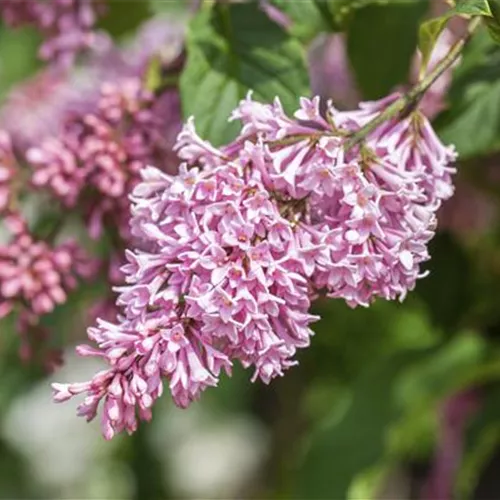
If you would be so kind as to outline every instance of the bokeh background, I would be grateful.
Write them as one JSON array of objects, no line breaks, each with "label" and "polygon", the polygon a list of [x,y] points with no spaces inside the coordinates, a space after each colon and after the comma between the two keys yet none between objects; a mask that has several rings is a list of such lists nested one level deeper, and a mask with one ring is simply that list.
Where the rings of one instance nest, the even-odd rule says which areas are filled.
[{"label": "bokeh background", "polygon": [[[44,319],[55,333],[54,344],[64,348],[65,365],[50,376],[38,365],[21,361],[15,324],[9,317],[0,324],[0,498],[95,498],[153,500],[172,498],[272,498],[393,499],[500,498],[500,344],[500,156],[496,151],[500,142],[500,49],[481,32],[430,103],[438,131],[466,154],[458,166],[456,196],[441,209],[438,233],[431,245],[430,273],[402,303],[377,302],[371,308],[352,310],[339,301],[320,301],[315,308],[322,318],[314,327],[316,334],[310,348],[298,354],[300,364],[269,386],[249,383],[249,375],[241,368],[185,411],[174,407],[166,394],[155,408],[153,421],[131,437],[119,436],[109,443],[102,439],[97,421],[89,424],[75,417],[76,402],[57,406],[51,401],[50,381],[85,380],[97,370],[93,362],[75,357],[72,346],[85,338],[88,310],[107,284],[105,275],[100,282],[75,293],[69,302]],[[360,99],[378,97],[387,90],[415,80],[415,70],[382,63],[397,49],[381,36],[398,29],[416,34],[416,22],[401,26],[391,7],[374,5],[357,11],[347,34],[320,34],[311,38],[308,54],[312,90],[343,108],[356,105]],[[83,68],[63,90],[50,87],[36,52],[40,36],[30,28],[13,29],[0,25],[0,124],[19,122],[21,128],[56,117],[62,94],[88,88],[108,65],[105,46],[96,63]],[[117,43],[134,53],[158,35],[174,58],[191,12],[189,2],[108,2],[113,12],[101,22]],[[420,2],[420,17],[445,9],[444,2]],[[451,41],[461,35],[460,21],[447,34]]]}]

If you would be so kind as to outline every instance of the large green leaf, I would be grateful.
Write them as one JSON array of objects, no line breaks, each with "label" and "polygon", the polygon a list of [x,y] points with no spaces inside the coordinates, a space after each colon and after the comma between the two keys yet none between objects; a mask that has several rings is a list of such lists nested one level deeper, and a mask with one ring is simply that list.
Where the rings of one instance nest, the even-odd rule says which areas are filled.
[{"label": "large green leaf", "polygon": [[228,123],[227,119],[231,112],[250,89],[254,91],[254,98],[270,103],[278,95],[286,111],[296,110],[299,97],[308,93],[308,77],[302,45],[269,19],[259,8],[257,3],[223,5],[217,2],[211,9],[203,8],[190,24],[187,39],[187,62],[180,83],[183,111],[185,116],[195,115],[198,133],[218,145],[234,138],[239,124]]},{"label": "large green leaf", "polygon": [[419,21],[426,11],[429,3],[425,0],[419,1],[409,0],[405,2],[391,2],[386,5],[370,5],[355,12],[350,22],[348,33],[348,52],[356,77],[359,86],[366,98],[379,98],[391,91],[398,84],[406,83],[413,54],[417,46],[418,30]]}]

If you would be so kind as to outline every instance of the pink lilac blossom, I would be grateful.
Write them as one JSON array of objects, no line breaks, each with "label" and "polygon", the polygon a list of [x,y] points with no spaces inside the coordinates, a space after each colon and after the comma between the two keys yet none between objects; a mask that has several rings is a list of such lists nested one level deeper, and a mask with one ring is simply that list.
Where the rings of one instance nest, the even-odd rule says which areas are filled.
[{"label": "pink lilac blossom", "polygon": [[92,48],[105,39],[104,35],[95,32],[94,28],[98,16],[102,14],[104,3],[100,0],[0,0],[0,14],[7,25],[16,27],[27,25],[36,27],[45,38],[39,50],[39,55],[41,59],[49,61],[56,61],[63,66],[67,66],[72,63],[77,53],[84,49]]},{"label": "pink lilac blossom", "polygon": [[421,275],[420,264],[428,258],[426,245],[434,233],[436,208],[450,195],[452,150],[441,145],[426,119],[417,112],[399,122],[391,121],[375,130],[362,148],[344,152],[345,138],[395,98],[364,104],[358,112],[339,112],[330,106],[328,120],[319,113],[319,99],[302,98],[300,108],[291,119],[284,112],[278,99],[272,105],[254,102],[249,95],[230,117],[242,121],[242,132],[234,143],[218,148],[197,136],[192,119],[188,121],[178,138],[176,149],[182,162],[178,176],[172,177],[151,166],[142,170],[142,182],[134,188],[131,227],[133,236],[144,243],[136,250],[127,252],[128,263],[123,267],[127,283],[119,289],[118,305],[122,311],[115,322],[99,320],[88,336],[98,347],[78,346],[79,355],[102,357],[110,366],[85,383],[53,385],[55,401],[61,402],[81,393],[87,394],[77,412],[92,421],[102,400],[101,427],[107,440],[120,431],[135,432],[139,420],[150,420],[152,406],[167,383],[175,403],[184,408],[206,388],[217,384],[222,370],[229,373],[234,360],[254,369],[253,378],[268,382],[294,364],[297,349],[307,347],[313,333],[309,326],[316,318],[309,313],[310,303],[322,290],[353,305],[367,305],[376,297],[403,298]]},{"label": "pink lilac blossom", "polygon": [[26,311],[33,318],[53,311],[56,306],[66,301],[68,292],[76,286],[79,278],[90,278],[94,273],[94,263],[75,241],[70,240],[53,247],[43,241],[37,240],[30,232],[24,219],[19,214],[11,214],[5,220],[14,238],[7,244],[0,246],[0,317],[7,315],[17,306]]},{"label": "pink lilac blossom", "polygon": [[[55,385],[56,400],[63,401],[77,393],[86,392],[87,397],[78,412],[91,420],[95,415],[99,401],[103,399],[102,429],[106,439],[124,429],[132,433],[137,427],[136,412],[142,420],[150,419],[152,402],[163,392],[163,378],[167,379],[174,401],[184,408],[207,387],[216,385],[221,369],[230,372],[233,358],[255,368],[254,378],[258,377],[267,382],[294,363],[291,359],[297,348],[307,346],[312,332],[308,325],[315,318],[307,312],[310,306],[308,286],[300,259],[295,253],[296,244],[291,223],[280,214],[280,206],[262,185],[260,171],[248,168],[251,160],[226,163],[218,155],[210,159],[218,165],[204,169],[181,167],[178,177],[170,177],[151,167],[143,172],[143,182],[134,190],[133,233],[151,243],[151,251],[127,252],[128,263],[124,270],[127,276],[127,285],[121,288],[118,303],[124,310],[117,324],[99,321],[97,328],[89,329],[89,337],[99,345],[99,350],[86,346],[78,348],[80,354],[102,356],[111,366],[86,384]],[[274,234],[270,241],[266,241],[266,232]]]},{"label": "pink lilac blossom", "polygon": [[34,170],[32,180],[35,187],[45,187],[67,207],[79,207],[86,215],[90,235],[95,238],[99,237],[105,224],[116,228],[122,237],[128,237],[129,202],[127,196],[139,179],[139,172],[147,163],[154,163],[166,170],[174,168],[171,148],[164,134],[176,127],[179,113],[177,93],[168,90],[163,98],[169,100],[166,107],[147,90],[139,78],[124,78],[112,83],[103,83],[97,108],[94,112],[79,114],[67,121],[61,136],[46,138],[40,146],[29,149],[26,156]]},{"label": "pink lilac blossom", "polygon": [[[39,145],[45,138],[61,134],[68,117],[96,112],[103,82],[116,82],[118,86],[128,78],[138,78],[144,73],[152,57],[159,54],[165,66],[169,67],[179,53],[179,48],[182,38],[182,25],[177,25],[164,18],[154,18],[140,29],[134,42],[125,48],[114,45],[104,47],[100,52],[94,52],[70,72],[62,72],[50,66],[45,68],[30,79],[15,86],[7,97],[0,111],[0,126],[9,132],[17,148],[24,150]],[[165,92],[156,98],[158,106],[164,107],[157,112],[165,112],[169,119],[165,132],[172,136],[178,133],[180,126],[180,117],[176,117],[175,92]],[[173,145],[173,139],[168,138],[166,144]]]},{"label": "pink lilac blossom", "polygon": [[264,141],[283,140],[292,135],[304,135],[304,139],[278,148],[264,148],[263,161],[267,162],[271,189],[286,190],[288,195],[300,200],[308,199],[308,223],[306,236],[316,248],[310,271],[316,288],[325,288],[330,296],[344,299],[351,305],[368,305],[373,298],[379,296],[387,299],[402,298],[413,288],[419,275],[420,264],[429,258],[426,245],[433,235],[436,222],[435,213],[443,200],[452,195],[451,174],[455,171],[450,165],[455,158],[454,150],[443,146],[425,117],[417,111],[401,121],[392,120],[379,127],[367,139],[362,149],[344,154],[343,136],[355,131],[372,119],[399,95],[395,94],[380,101],[362,104],[358,111],[340,112],[330,107],[329,114],[335,130],[319,114],[319,102],[303,100],[302,108],[296,115],[299,121],[295,122],[287,118],[278,101],[271,105],[258,104],[249,99],[240,106],[233,117],[243,120],[243,135],[259,134]]}]

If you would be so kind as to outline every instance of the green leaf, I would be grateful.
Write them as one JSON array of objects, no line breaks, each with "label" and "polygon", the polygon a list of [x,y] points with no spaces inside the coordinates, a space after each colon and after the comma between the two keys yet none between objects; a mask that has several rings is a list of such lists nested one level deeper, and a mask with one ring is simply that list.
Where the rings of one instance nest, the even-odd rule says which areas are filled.
[{"label": "green leaf", "polygon": [[474,332],[465,332],[457,335],[424,358],[413,364],[397,380],[394,395],[396,400],[403,409],[401,418],[390,427],[388,443],[389,450],[388,455],[394,460],[420,460],[428,458],[435,446],[438,414],[436,410],[444,399],[465,389],[471,387],[471,374],[484,372],[491,347],[483,337]]},{"label": "green leaf", "polygon": [[429,20],[422,23],[419,29],[419,48],[422,55],[422,72],[425,70],[436,42],[447,23],[454,15],[481,16],[492,17],[492,12],[488,0],[458,0],[455,7],[449,10],[444,14],[438,17]]},{"label": "green leaf", "polygon": [[419,19],[425,14],[429,3],[425,0],[416,2],[390,3],[386,5],[371,5],[355,12],[350,23],[347,43],[349,56],[356,76],[357,82],[365,98],[379,98],[391,91],[398,84],[406,83],[412,58],[417,45]]},{"label": "green leaf", "polygon": [[464,384],[468,383],[468,372],[476,371],[486,359],[488,346],[485,340],[475,332],[464,332],[454,337],[433,354],[418,362],[403,375],[398,382],[396,391],[398,400],[406,407],[411,409],[420,406],[432,406],[447,396],[464,388]]},{"label": "green leaf", "polygon": [[149,5],[152,13],[157,14],[181,15],[185,15],[188,11],[190,7],[188,2],[184,0],[149,0]]},{"label": "green leaf", "polygon": [[491,37],[496,43],[500,43],[500,0],[489,0],[489,5],[492,13],[492,17],[485,19],[488,30]]},{"label": "green leaf", "polygon": [[453,10],[455,14],[465,15],[472,16],[491,16],[492,14],[488,1],[489,0],[457,0],[455,6]]},{"label": "green leaf", "polygon": [[339,27],[333,12],[330,8],[330,2],[318,0],[306,0],[297,2],[286,0],[271,0],[269,3],[283,13],[284,13],[291,23],[289,30],[291,34],[295,36],[305,43],[309,42],[321,32],[337,31]]},{"label": "green leaf", "polygon": [[257,3],[229,4],[216,3],[211,9],[202,9],[189,25],[186,45],[188,58],[185,69],[181,75],[180,86],[184,116],[195,115],[197,129],[200,135],[216,144],[221,144],[234,138],[240,125],[227,122],[230,113],[251,89],[255,98],[270,103],[277,95],[288,113],[297,108],[299,96],[308,94],[308,77],[303,49],[300,43],[274,23],[261,11]]},{"label": "green leaf", "polygon": [[367,369],[354,385],[352,401],[341,420],[333,422],[316,433],[313,437],[308,451],[298,473],[298,490],[295,497],[307,499],[312,498],[323,498],[341,499],[346,498],[351,483],[357,474],[374,465],[384,452],[385,446],[385,433],[389,424],[399,416],[399,409],[392,396],[396,381],[401,373],[415,362],[424,358],[430,351],[425,349],[401,352],[374,365]]},{"label": "green leaf", "polygon": [[106,15],[99,21],[98,26],[106,31],[114,37],[121,37],[126,35],[134,30],[144,22],[150,18],[151,14],[151,9],[148,1],[140,0],[123,0],[125,1],[108,2],[107,5]]},{"label": "green leaf", "polygon": [[494,21],[487,21],[486,25],[487,25],[489,33],[492,38],[495,42],[500,44],[500,22]]},{"label": "green leaf", "polygon": [[40,42],[39,34],[35,30],[28,28],[21,28],[13,29],[0,25],[0,45],[2,48],[0,52],[0,99],[3,99],[8,93],[13,85],[29,77],[41,67],[41,63],[38,59],[37,52]]},{"label": "green leaf", "polygon": [[[426,267],[430,272],[429,276],[419,281],[416,288],[416,292],[423,300],[427,306],[432,322],[446,332],[454,332],[460,325],[468,311],[471,295],[471,272],[470,263],[462,246],[450,235],[446,233],[440,233],[432,241],[429,248],[431,259]],[[459,274],[456,269],[460,269]]]},{"label": "green leaf", "polygon": [[454,74],[454,78],[449,93],[450,108],[437,121],[436,126],[441,137],[445,142],[455,144],[458,152],[462,158],[466,158],[489,153],[500,149],[500,47],[496,44],[483,32],[476,35],[465,49],[461,62]]},{"label": "green leaf", "polygon": [[447,14],[445,15],[431,19],[421,24],[419,31],[419,47],[422,57],[421,64],[422,72],[425,71],[436,42],[451,16]]},{"label": "green leaf", "polygon": [[290,33],[306,43],[310,42],[318,33],[343,31],[347,29],[350,20],[356,11],[370,5],[387,6],[417,4],[423,0],[302,0],[298,1],[282,0],[269,0],[269,3],[286,15],[291,22]]},{"label": "green leaf", "polygon": [[497,142],[499,138],[498,134],[500,130],[500,81],[492,83],[485,82],[472,85],[467,89],[466,100],[456,119],[442,131],[441,136],[444,141],[456,145],[458,151],[462,158],[468,157],[498,148]]}]

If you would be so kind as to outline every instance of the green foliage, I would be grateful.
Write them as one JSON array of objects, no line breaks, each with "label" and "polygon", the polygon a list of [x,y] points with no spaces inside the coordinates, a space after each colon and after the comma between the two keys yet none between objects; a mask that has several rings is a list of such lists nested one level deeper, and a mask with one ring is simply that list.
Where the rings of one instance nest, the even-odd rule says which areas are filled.
[{"label": "green foliage", "polygon": [[206,139],[218,144],[229,141],[236,135],[238,124],[226,122],[230,113],[251,88],[256,99],[271,102],[277,95],[287,111],[297,108],[298,96],[308,94],[308,79],[304,55],[300,44],[269,19],[255,3],[231,5],[219,4],[201,10],[190,24],[186,45],[188,58],[180,83],[183,111],[185,116],[195,116],[197,131]]},{"label": "green foliage", "polygon": [[153,57],[150,62],[146,70],[144,77],[145,85],[148,90],[152,92],[156,91],[161,87],[162,83],[162,78],[161,57]]},{"label": "green foliage", "polygon": [[424,72],[430,58],[436,42],[446,25],[450,17],[448,13],[446,15],[431,19],[421,24],[419,30],[419,49],[422,55],[421,68],[421,72]]},{"label": "green foliage", "polygon": [[500,48],[483,32],[474,38],[464,52],[462,61],[455,73],[452,87],[449,94],[450,108],[438,121],[438,129],[443,140],[455,145],[462,159],[490,152],[500,147]]},{"label": "green foliage", "polygon": [[406,83],[412,58],[416,48],[419,21],[425,13],[428,6],[426,1],[412,2],[390,3],[386,5],[370,5],[355,12],[350,23],[348,33],[348,50],[351,63],[353,67],[358,85],[366,98],[379,98],[391,91],[398,84]]},{"label": "green foliage", "polygon": [[436,42],[449,20],[455,15],[478,16],[485,16],[489,18],[493,15],[487,0],[459,0],[456,4],[454,8],[449,9],[445,14],[422,23],[419,29],[419,48],[422,55],[422,70],[425,70]]},{"label": "green foliage", "polygon": [[4,98],[12,86],[14,84],[34,73],[41,65],[37,58],[37,48],[41,40],[33,30],[27,28],[14,30],[6,28],[0,24],[0,99]]},{"label": "green foliage", "polygon": [[317,0],[308,0],[297,2],[291,2],[287,0],[272,0],[270,3],[286,15],[291,22],[290,33],[306,43],[314,39],[318,33],[323,32],[338,31],[340,27],[339,20],[332,8],[332,2]]},{"label": "green foliage", "polygon": [[457,14],[471,16],[491,16],[491,12],[489,4],[489,0],[457,0],[455,7],[451,10]]},{"label": "green foliage", "polygon": [[500,389],[498,386],[488,387],[483,396],[483,401],[480,410],[473,419],[468,429],[465,437],[464,452],[464,458],[457,479],[456,490],[457,498],[471,498],[474,491],[478,483],[481,471],[487,464],[500,444]]},{"label": "green foliage", "polygon": [[491,17],[486,19],[485,18],[486,23],[489,33],[492,38],[496,43],[500,43],[500,0],[489,0],[489,5],[491,12]]},{"label": "green foliage", "polygon": [[99,27],[106,31],[114,37],[120,37],[129,34],[140,26],[140,24],[149,19],[151,12],[151,7],[148,1],[138,0],[125,0],[121,1],[112,1],[107,3],[106,10],[106,14],[99,23]]},{"label": "green foliage", "polygon": [[152,13],[169,14],[184,14],[189,6],[185,0],[167,0],[169,1],[161,0],[148,0],[150,8]]},{"label": "green foliage", "polygon": [[[416,292],[426,303],[432,321],[446,332],[453,333],[462,323],[467,313],[471,298],[470,293],[471,273],[468,257],[464,250],[451,235],[446,233],[437,235],[430,245],[429,251],[432,257],[427,266],[431,274],[417,284]],[[459,274],[456,269],[460,269]]]},{"label": "green foliage", "polygon": [[392,397],[396,379],[406,367],[425,356],[429,351],[425,349],[398,353],[366,369],[354,384],[351,403],[340,421],[334,421],[316,432],[313,436],[298,477],[297,498],[345,498],[352,480],[360,472],[374,465],[380,458],[384,451],[385,433],[388,424],[398,416],[399,410]]},{"label": "green foliage", "polygon": [[401,350],[388,357],[383,357],[367,366],[353,385],[351,401],[346,411],[318,429],[312,438],[298,477],[298,496],[302,498],[345,498],[350,487],[358,474],[392,457],[415,457],[431,450],[437,404],[446,396],[466,387],[465,374],[481,366],[487,356],[487,344],[482,338],[472,333],[465,332],[452,340],[439,346]]},{"label": "green foliage", "polygon": [[[345,30],[348,26],[348,22],[355,11],[373,4],[379,5],[398,4],[409,3],[404,0],[304,0],[299,2],[295,2],[287,0],[272,0],[269,2],[286,15],[291,22],[290,32],[305,42],[310,42],[319,32],[336,32]],[[415,3],[420,0],[409,0],[410,2]]]}]

